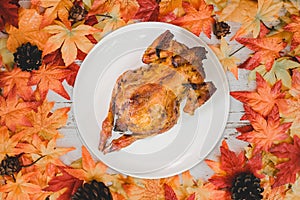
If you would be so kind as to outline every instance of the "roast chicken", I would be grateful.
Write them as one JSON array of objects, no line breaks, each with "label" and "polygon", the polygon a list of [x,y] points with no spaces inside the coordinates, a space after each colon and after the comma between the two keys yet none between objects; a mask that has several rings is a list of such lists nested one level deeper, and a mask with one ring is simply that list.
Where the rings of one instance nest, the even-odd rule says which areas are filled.
[{"label": "roast chicken", "polygon": [[[180,105],[183,100],[186,99],[183,111],[193,116],[195,110],[206,102],[212,96],[216,89],[212,82],[205,82],[205,75],[202,60],[206,58],[206,51],[204,47],[197,47],[189,48],[185,45],[173,39],[174,35],[168,30],[154,40],[152,44],[147,48],[142,56],[142,60],[145,65],[133,70],[129,70],[123,73],[117,80],[113,89],[108,113],[102,124],[102,129],[100,133],[100,141],[99,148],[103,153],[107,153],[119,150],[131,144],[137,140],[163,133],[172,128],[177,122],[180,115]],[[119,138],[111,140],[112,131],[121,133]]]}]

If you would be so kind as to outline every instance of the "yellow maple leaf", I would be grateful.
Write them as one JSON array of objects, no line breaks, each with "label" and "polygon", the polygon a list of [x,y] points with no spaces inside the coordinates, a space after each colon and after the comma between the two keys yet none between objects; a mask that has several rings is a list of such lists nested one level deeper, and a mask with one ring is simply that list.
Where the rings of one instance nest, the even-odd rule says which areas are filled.
[{"label": "yellow maple leaf", "polygon": [[126,22],[121,18],[120,13],[120,8],[119,6],[115,6],[114,8],[103,17],[99,17],[99,23],[94,26],[94,27],[103,30],[100,32],[95,34],[94,36],[98,41],[104,37],[104,36],[113,31],[121,27],[126,25]]},{"label": "yellow maple leaf", "polygon": [[44,11],[43,18],[41,24],[41,28],[42,28],[50,24],[57,18],[59,18],[61,21],[66,22],[68,21],[69,13],[69,11],[73,5],[72,1],[70,0],[34,0],[34,4],[41,6],[39,7],[45,8],[45,13]]},{"label": "yellow maple leaf", "polygon": [[258,37],[258,36],[260,32],[261,23],[262,21],[265,25],[266,24],[273,21],[279,17],[279,12],[283,6],[283,2],[278,0],[274,1],[275,0],[258,0],[258,3],[255,15],[253,15],[253,12],[248,12],[251,14],[248,14],[243,18],[241,22],[242,24],[241,28],[238,30],[233,38],[239,37],[243,35],[245,35],[249,33],[252,33],[254,38]]},{"label": "yellow maple leaf", "polygon": [[46,42],[44,50],[42,55],[46,55],[60,48],[61,48],[62,57],[64,61],[66,66],[72,64],[75,60],[77,56],[77,48],[83,52],[88,53],[94,45],[86,36],[87,35],[92,34],[101,31],[97,29],[88,25],[80,24],[76,24],[70,28],[70,25],[58,21],[57,20],[55,25],[50,25],[44,28],[44,30],[53,35],[49,37],[48,41]]},{"label": "yellow maple leaf", "polygon": [[35,164],[40,168],[38,169],[40,169],[44,171],[48,166],[52,164],[56,166],[64,166],[64,164],[61,160],[60,157],[71,151],[75,149],[74,147],[57,147],[56,142],[57,138],[55,137],[49,141],[41,140],[41,138],[36,134],[35,134],[31,137],[33,137],[32,141],[32,145],[36,148],[36,153],[32,153],[31,155],[33,160],[37,160],[42,156],[44,157]]},{"label": "yellow maple leaf", "polygon": [[238,79],[238,70],[237,63],[241,60],[231,54],[231,49],[227,42],[226,42],[225,38],[222,37],[221,40],[219,47],[210,45],[211,48],[216,54],[220,61],[225,71],[229,70],[230,71],[232,72],[236,79]]},{"label": "yellow maple leaf", "polygon": [[43,50],[45,44],[49,36],[49,34],[43,30],[40,29],[40,27],[42,19],[42,15],[38,14],[36,10],[32,9],[20,9],[19,14],[19,19],[18,28],[15,27],[11,25],[6,26],[6,30],[9,36],[7,42],[7,47],[9,51],[14,52],[16,51],[17,47],[21,46],[24,43],[29,42],[33,45],[37,45],[40,50]]},{"label": "yellow maple leaf", "polygon": [[10,52],[7,48],[7,38],[0,38],[0,65],[2,66],[6,66],[11,69],[14,63],[14,57],[12,53],[13,52]]}]

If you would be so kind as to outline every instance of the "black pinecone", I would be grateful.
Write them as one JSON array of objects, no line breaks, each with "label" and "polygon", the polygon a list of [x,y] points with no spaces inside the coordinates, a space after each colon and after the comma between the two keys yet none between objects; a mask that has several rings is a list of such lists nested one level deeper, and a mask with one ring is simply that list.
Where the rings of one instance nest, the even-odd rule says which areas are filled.
[{"label": "black pinecone", "polygon": [[230,27],[227,23],[222,21],[220,22],[216,21],[214,24],[213,28],[213,32],[215,36],[219,39],[221,39],[221,37],[225,37],[226,35],[230,34]]},{"label": "black pinecone", "polygon": [[260,179],[256,177],[251,173],[242,173],[235,177],[231,190],[231,196],[233,200],[261,200],[263,197],[261,193],[265,190],[264,189],[260,187]]},{"label": "black pinecone", "polygon": [[18,67],[22,69],[22,71],[27,71],[38,70],[40,66],[42,63],[42,51],[38,49],[38,47],[28,42],[26,44],[22,44],[21,46],[17,48],[17,51],[13,54],[14,56],[14,60]]},{"label": "black pinecone", "polygon": [[11,176],[15,175],[13,174],[19,172],[22,168],[22,164],[20,160],[18,159],[24,154],[20,154],[15,156],[10,156],[6,155],[6,157],[1,161],[0,168],[0,175],[2,176],[6,175]]},{"label": "black pinecone", "polygon": [[73,23],[75,23],[82,20],[86,17],[87,13],[88,13],[86,9],[77,4],[74,4],[71,8],[69,12],[69,20]]},{"label": "black pinecone", "polygon": [[70,198],[73,200],[112,200],[112,196],[108,187],[102,182],[99,182],[94,180],[90,183],[85,183],[80,187],[78,189],[75,194]]}]

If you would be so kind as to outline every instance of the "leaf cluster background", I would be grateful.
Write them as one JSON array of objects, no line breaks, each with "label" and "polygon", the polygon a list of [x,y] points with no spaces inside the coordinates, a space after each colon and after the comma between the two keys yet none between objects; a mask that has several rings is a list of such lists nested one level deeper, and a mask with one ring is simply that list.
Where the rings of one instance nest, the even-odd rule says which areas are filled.
[{"label": "leaf cluster background", "polygon": [[[231,199],[231,189],[234,178],[241,173],[251,173],[260,179],[260,185],[263,189],[263,199],[295,199],[300,198],[299,174],[300,170],[300,62],[300,2],[295,0],[136,0],[4,0],[0,2],[0,92],[0,156],[1,166],[10,157],[19,157],[21,168],[9,174],[1,171],[0,184],[0,199],[69,199],[82,184],[94,180],[105,183],[109,187],[114,199]],[[95,44],[112,31],[126,25],[146,21],[156,21],[170,23],[185,28],[198,36],[203,36],[218,57],[227,74],[232,75],[239,81],[239,71],[244,70],[249,72],[249,80],[257,83],[252,91],[231,91],[231,96],[243,104],[245,112],[240,121],[246,121],[247,125],[237,128],[239,140],[244,141],[248,144],[242,151],[236,152],[232,151],[224,138],[220,148],[220,155],[214,160],[204,160],[214,173],[207,180],[193,177],[188,170],[179,175],[163,179],[140,179],[109,172],[107,166],[92,157],[83,145],[82,150],[82,158],[74,161],[70,166],[61,161],[60,157],[73,150],[73,147],[57,147],[57,140],[64,136],[60,132],[60,128],[64,127],[68,118],[70,107],[55,108],[55,103],[48,101],[49,90],[70,101],[70,95],[63,83],[73,86],[82,61]],[[22,68],[17,57],[19,48],[27,43],[41,51],[41,62],[37,69]],[[225,22],[238,28],[230,33],[226,33],[219,40],[214,34],[215,25],[220,22]],[[240,56],[240,49],[249,51],[246,59]]]}]

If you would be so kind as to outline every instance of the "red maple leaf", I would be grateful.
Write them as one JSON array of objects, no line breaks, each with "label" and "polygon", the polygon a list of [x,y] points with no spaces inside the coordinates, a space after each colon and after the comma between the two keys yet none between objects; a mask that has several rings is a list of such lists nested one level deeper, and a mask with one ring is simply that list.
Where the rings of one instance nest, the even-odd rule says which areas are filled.
[{"label": "red maple leaf", "polygon": [[209,166],[211,168],[216,172],[210,179],[209,177],[209,181],[213,184],[219,189],[227,189],[231,188],[234,178],[241,173],[247,172],[251,172],[257,177],[261,178],[263,176],[258,173],[262,166],[261,158],[261,154],[257,154],[249,160],[245,156],[245,152],[242,151],[237,154],[229,149],[227,144],[224,139],[220,148],[221,154],[219,162],[206,159],[205,161]]},{"label": "red maple leaf", "polygon": [[74,63],[70,64],[72,65],[69,65],[67,69],[69,69],[71,71],[69,75],[66,78],[67,83],[72,86],[74,86],[74,85],[78,71],[80,67],[78,67],[80,66]]},{"label": "red maple leaf", "polygon": [[278,99],[281,99],[285,97],[284,93],[281,93],[281,88],[282,84],[281,81],[277,81],[273,86],[269,85],[259,73],[256,73],[256,82],[257,86],[256,91],[238,91],[230,92],[231,96],[240,101],[246,105],[251,107],[252,109],[260,114],[264,117],[268,115],[276,104]]},{"label": "red maple leaf", "polygon": [[50,89],[63,97],[67,99],[70,99],[70,97],[64,88],[62,84],[63,80],[70,75],[71,71],[64,66],[50,66],[42,65],[39,70],[33,70],[30,78],[28,84],[32,86],[37,84],[37,88],[40,93],[42,99],[45,99],[49,90]]},{"label": "red maple leaf", "polygon": [[287,45],[286,41],[285,43],[283,39],[283,38],[276,36],[272,37],[250,38],[235,38],[237,39],[235,40],[244,45],[248,48],[254,51],[254,55],[250,57],[243,63],[238,67],[243,68],[250,70],[252,70],[261,64],[265,65],[267,72],[271,69],[275,59],[279,57],[281,57],[280,56],[279,52],[284,49]]},{"label": "red maple leaf", "polygon": [[71,199],[71,197],[83,183],[83,181],[76,178],[77,177],[72,176],[65,171],[64,167],[58,167],[62,173],[61,175],[58,175],[51,179],[48,184],[50,185],[42,190],[47,191],[49,191],[56,192],[62,189],[67,188],[65,192],[57,199],[60,200],[67,200]]},{"label": "red maple leaf", "polygon": [[137,0],[140,7],[139,8],[137,12],[133,18],[136,19],[143,21],[157,21],[159,13],[159,5],[156,0]]},{"label": "red maple leaf", "polygon": [[5,26],[6,23],[10,24],[16,27],[18,27],[18,14],[19,4],[14,0],[4,0],[0,1],[0,30],[3,30]]},{"label": "red maple leaf", "polygon": [[215,21],[213,17],[212,18],[213,6],[211,5],[207,5],[204,0],[201,0],[198,9],[194,8],[191,4],[187,2],[183,2],[182,6],[186,14],[170,22],[171,23],[185,28],[189,30],[198,36],[199,36],[202,31],[209,39],[211,37],[211,33],[212,25]]},{"label": "red maple leaf", "polygon": [[293,139],[293,143],[282,143],[274,147],[270,150],[273,154],[280,158],[288,158],[288,161],[277,164],[276,167],[279,171],[277,172],[275,182],[273,186],[275,187],[289,183],[294,183],[297,175],[300,170],[300,138],[296,135],[294,135]]},{"label": "red maple leaf", "polygon": [[256,112],[252,110],[249,106],[244,106],[245,110],[245,117],[249,120],[251,125],[252,125],[253,129],[248,132],[243,132],[241,136],[236,137],[241,140],[246,141],[250,143],[255,144],[253,153],[256,154],[263,150],[268,152],[270,148],[276,141],[280,141],[286,139],[288,136],[287,131],[290,127],[292,123],[280,123],[280,118],[278,108],[277,106],[274,106],[272,110],[268,115],[266,119],[262,116]]},{"label": "red maple leaf", "polygon": [[15,67],[13,70],[9,71],[0,72],[0,88],[2,88],[2,92],[4,97],[8,96],[9,92],[14,92],[25,100],[30,100],[31,97],[33,92],[31,86],[28,86],[28,81],[30,76],[30,72],[23,71],[19,68]]}]

